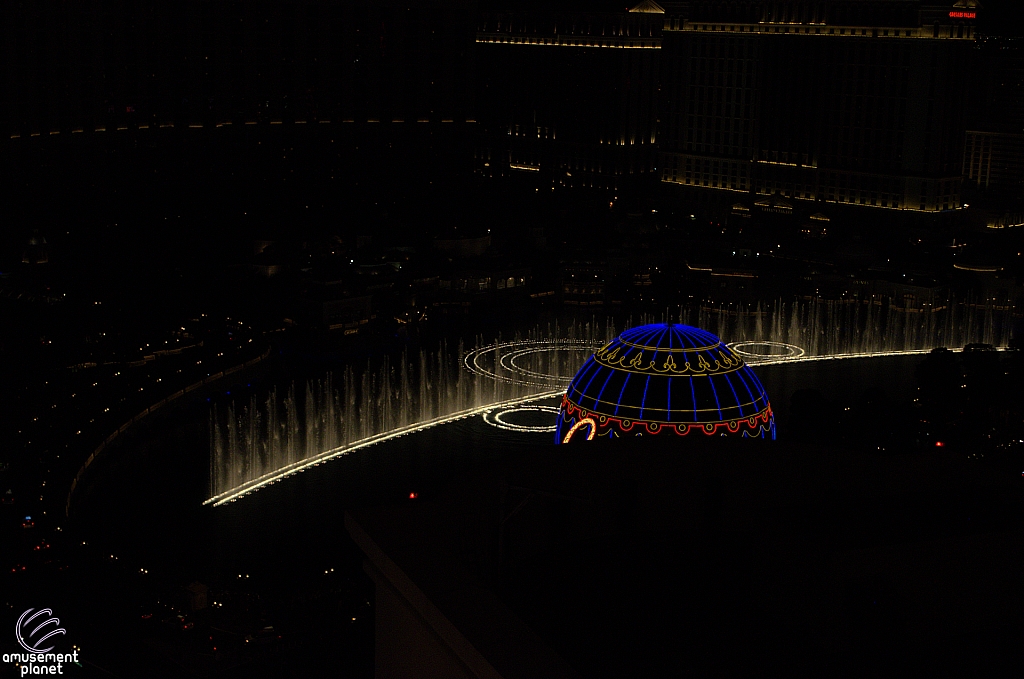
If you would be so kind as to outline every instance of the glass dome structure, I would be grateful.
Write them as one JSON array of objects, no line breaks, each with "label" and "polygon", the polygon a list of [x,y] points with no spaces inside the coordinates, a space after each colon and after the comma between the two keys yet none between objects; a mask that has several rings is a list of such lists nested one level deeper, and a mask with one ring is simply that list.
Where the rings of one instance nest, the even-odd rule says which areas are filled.
[{"label": "glass dome structure", "polygon": [[570,382],[559,409],[555,434],[557,443],[566,443],[577,438],[616,437],[646,435],[690,436],[703,434],[775,439],[775,428],[773,414],[766,391],[752,369],[716,336],[699,328],[678,324],[652,324],[629,329],[597,351],[584,364]]}]

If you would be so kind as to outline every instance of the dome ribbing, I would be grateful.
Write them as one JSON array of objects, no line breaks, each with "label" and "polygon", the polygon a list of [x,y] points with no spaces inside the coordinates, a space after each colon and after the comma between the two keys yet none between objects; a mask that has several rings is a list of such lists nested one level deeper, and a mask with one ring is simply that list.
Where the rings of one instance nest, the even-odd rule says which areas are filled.
[{"label": "dome ribbing", "polygon": [[586,437],[665,434],[682,435],[700,432],[704,434],[775,438],[772,410],[765,389],[749,366],[716,336],[699,328],[676,324],[652,324],[629,329],[597,351],[584,364],[569,384],[557,419],[556,440],[559,444],[580,434]]}]

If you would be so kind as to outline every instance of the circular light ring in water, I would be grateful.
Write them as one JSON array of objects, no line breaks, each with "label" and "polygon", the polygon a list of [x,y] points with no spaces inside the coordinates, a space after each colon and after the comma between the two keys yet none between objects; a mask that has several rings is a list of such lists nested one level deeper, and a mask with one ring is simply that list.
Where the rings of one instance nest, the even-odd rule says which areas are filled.
[{"label": "circular light ring in water", "polygon": [[[731,343],[727,345],[734,353],[740,355],[748,362],[760,362],[776,360],[787,360],[801,358],[806,354],[804,349],[796,345],[787,343],[762,340],[764,341],[747,341]],[[779,351],[764,352],[751,351],[751,348],[768,347]]]},{"label": "circular light ring in water", "polygon": [[540,412],[557,415],[560,410],[554,406],[519,406],[488,410],[481,415],[487,424],[504,430],[531,433],[549,433],[555,431],[556,425],[533,426],[516,424],[503,419],[508,415],[519,412]]},{"label": "circular light ring in water", "polygon": [[[524,386],[554,387],[561,388],[568,384],[573,375],[562,375],[532,370],[521,366],[519,361],[525,357],[546,353],[572,352],[590,353],[600,345],[581,340],[527,340],[502,343],[497,343],[470,350],[463,357],[463,365],[469,372],[502,382]],[[583,355],[580,362],[586,359]]]},{"label": "circular light ring in water", "polygon": [[525,377],[532,377],[546,380],[567,381],[569,377],[557,374],[534,371],[519,365],[516,360],[526,356],[533,356],[538,354],[560,352],[570,350],[579,350],[579,347],[566,348],[562,347],[532,347],[517,350],[507,354],[503,354],[500,359],[500,365],[507,372]]}]

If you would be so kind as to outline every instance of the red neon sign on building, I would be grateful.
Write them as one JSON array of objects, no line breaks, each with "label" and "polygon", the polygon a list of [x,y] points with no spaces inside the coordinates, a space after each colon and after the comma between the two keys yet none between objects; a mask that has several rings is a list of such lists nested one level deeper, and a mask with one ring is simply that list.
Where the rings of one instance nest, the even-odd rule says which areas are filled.
[{"label": "red neon sign on building", "polygon": [[976,19],[976,12],[958,11],[949,11],[949,18],[953,18]]}]

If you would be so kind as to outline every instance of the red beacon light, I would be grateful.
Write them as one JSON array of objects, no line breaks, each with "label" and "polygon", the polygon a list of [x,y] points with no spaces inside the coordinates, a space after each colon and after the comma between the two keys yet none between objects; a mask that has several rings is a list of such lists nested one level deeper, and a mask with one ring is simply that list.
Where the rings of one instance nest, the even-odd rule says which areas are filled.
[{"label": "red beacon light", "polygon": [[409,499],[417,499],[418,497],[418,493],[416,492],[410,492],[409,495]]},{"label": "red beacon light", "polygon": [[940,441],[936,441],[935,444],[936,447],[944,447],[944,442]]}]

